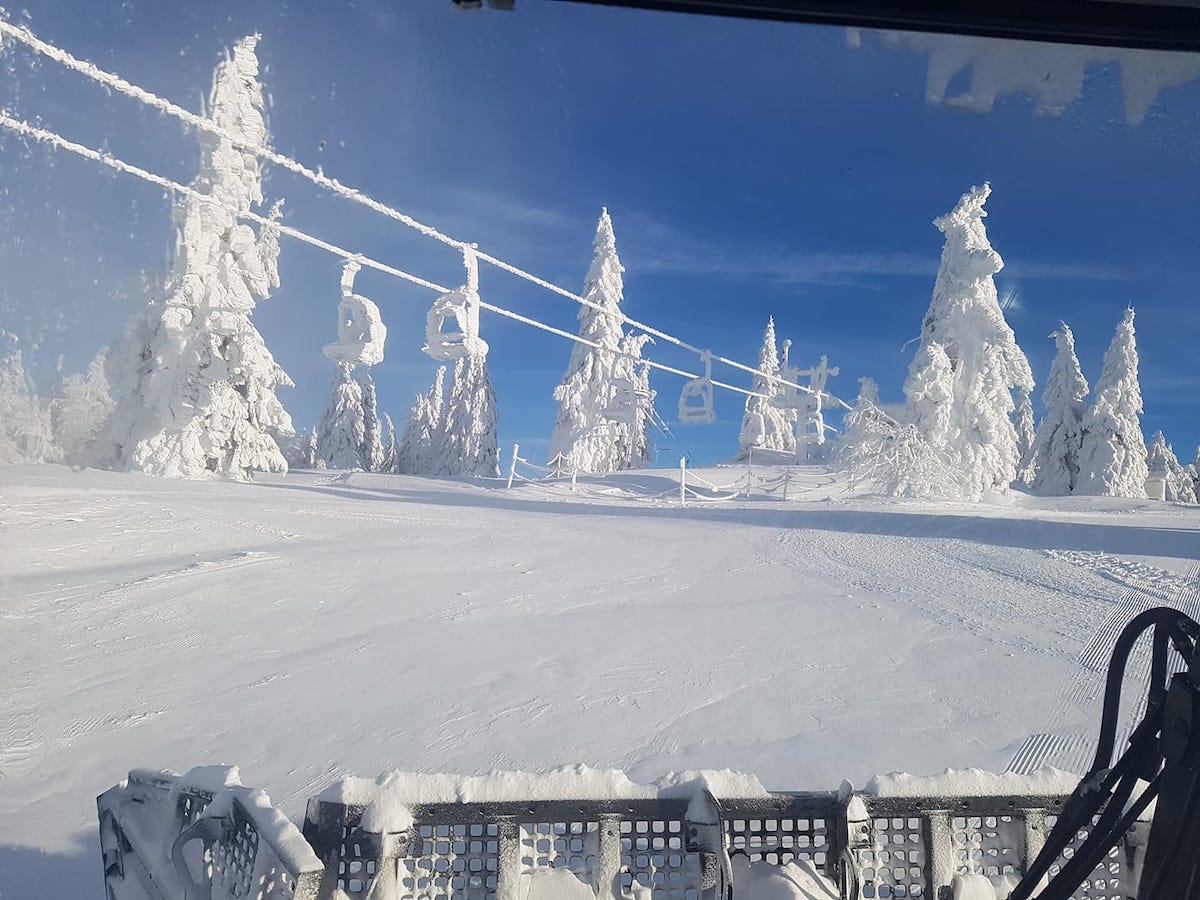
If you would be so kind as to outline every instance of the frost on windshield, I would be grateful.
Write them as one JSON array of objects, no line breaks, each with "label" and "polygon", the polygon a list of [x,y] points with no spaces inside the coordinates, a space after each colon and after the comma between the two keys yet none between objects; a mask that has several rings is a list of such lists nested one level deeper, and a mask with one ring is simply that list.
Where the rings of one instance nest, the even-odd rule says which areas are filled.
[{"label": "frost on windshield", "polygon": [[[1186,83],[1200,76],[1200,54],[1058,44],[969,36],[896,31],[879,32],[884,44],[929,56],[925,94],[927,103],[988,114],[1001,97],[1018,94],[1031,95],[1036,115],[1058,116],[1080,99],[1089,68],[1109,64],[1119,64],[1126,122],[1132,126],[1142,122],[1163,90]],[[961,93],[948,93],[952,81],[969,68],[971,73],[969,87]],[[861,46],[862,32],[852,28],[848,33],[848,43],[853,49]]]}]

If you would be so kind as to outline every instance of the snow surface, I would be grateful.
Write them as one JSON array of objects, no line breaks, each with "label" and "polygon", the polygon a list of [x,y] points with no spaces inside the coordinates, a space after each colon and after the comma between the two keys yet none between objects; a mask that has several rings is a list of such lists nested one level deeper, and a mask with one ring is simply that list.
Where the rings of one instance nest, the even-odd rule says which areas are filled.
[{"label": "snow surface", "polygon": [[[975,767],[999,773],[1045,733],[1094,737],[1098,675],[1113,622],[1150,602],[1200,606],[1200,509],[1145,500],[993,494],[985,504],[886,501],[858,496],[820,467],[795,467],[788,502],[764,498],[679,507],[675,472],[635,471],[609,477],[520,484],[329,471],[260,476],[254,482],[182,481],[45,465],[0,468],[0,867],[5,875],[0,897],[102,897],[94,797],[137,767],[186,771],[198,765],[237,764],[245,784],[265,789],[286,815],[299,822],[307,798],[345,777],[393,770],[478,774],[500,769],[542,773],[577,764],[624,771],[632,783],[652,783],[668,772],[727,768],[754,774],[769,789],[833,789],[845,778],[862,785],[877,772]],[[740,467],[696,470],[713,483],[729,482]]]}]

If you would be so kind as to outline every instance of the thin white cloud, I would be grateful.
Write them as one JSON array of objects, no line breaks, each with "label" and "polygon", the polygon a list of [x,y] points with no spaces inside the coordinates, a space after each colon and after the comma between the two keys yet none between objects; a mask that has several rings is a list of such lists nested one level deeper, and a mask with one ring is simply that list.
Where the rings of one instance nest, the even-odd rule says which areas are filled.
[{"label": "thin white cloud", "polygon": [[502,222],[506,224],[537,228],[561,228],[577,224],[578,216],[571,216],[559,210],[525,201],[503,191],[487,188],[453,186],[444,191],[445,206],[461,216],[488,222]]},{"label": "thin white cloud", "polygon": [[[770,251],[757,247],[742,250],[707,243],[662,220],[635,211],[621,214],[617,226],[618,240],[627,268],[636,273],[700,275],[738,280],[763,281],[786,286],[808,285],[878,287],[880,279],[890,277],[933,278],[937,273],[940,255],[935,251],[927,255],[905,252],[822,252],[814,253]],[[1076,261],[1050,262],[1007,258],[1002,277],[1013,279],[1059,279],[1101,281],[1128,280],[1131,273],[1114,265]]]}]

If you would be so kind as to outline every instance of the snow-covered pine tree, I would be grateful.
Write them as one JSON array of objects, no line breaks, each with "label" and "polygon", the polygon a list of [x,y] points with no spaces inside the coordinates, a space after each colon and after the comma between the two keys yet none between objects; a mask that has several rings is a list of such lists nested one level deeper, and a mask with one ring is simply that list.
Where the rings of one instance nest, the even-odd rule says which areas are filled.
[{"label": "snow-covered pine tree", "polygon": [[317,468],[319,457],[318,453],[319,441],[318,429],[314,426],[309,433],[307,443],[307,456],[306,460],[308,468]]},{"label": "snow-covered pine tree", "polygon": [[389,414],[384,413],[385,431],[384,456],[383,465],[381,471],[388,472],[396,472],[397,446],[396,433],[393,422]]},{"label": "snow-covered pine tree", "polygon": [[378,415],[375,384],[368,368],[363,367],[357,374],[363,398],[363,443],[360,455],[362,461],[361,466],[364,470],[371,472],[380,472],[385,470],[385,455],[383,423]]},{"label": "snow-covered pine tree", "polygon": [[1017,480],[1024,485],[1030,485],[1037,475],[1034,466],[1035,421],[1029,391],[1019,390],[1018,395],[1015,424],[1019,455],[1018,459]]},{"label": "snow-covered pine tree", "polygon": [[1192,480],[1194,492],[1200,503],[1200,447],[1197,447],[1197,451],[1192,463],[1187,466],[1186,470]]},{"label": "snow-covered pine tree", "polygon": [[26,375],[18,339],[11,333],[0,331],[0,464],[35,463],[54,460],[56,455],[49,415],[42,407]]},{"label": "snow-covered pine tree", "polygon": [[1079,455],[1082,444],[1083,421],[1086,410],[1084,400],[1089,390],[1076,354],[1073,333],[1064,322],[1051,336],[1055,339],[1057,351],[1042,396],[1045,411],[1035,436],[1033,462],[1035,476],[1031,486],[1035,492],[1045,495],[1065,495],[1073,493],[1079,481]]},{"label": "snow-covered pine tree", "polygon": [[1163,478],[1165,482],[1165,499],[1169,501],[1193,504],[1197,503],[1197,497],[1191,471],[1180,463],[1173,450],[1172,446],[1168,443],[1160,429],[1153,436],[1147,447],[1147,468],[1149,476]]},{"label": "snow-covered pine tree", "polygon": [[318,426],[317,457],[326,468],[349,469],[365,469],[362,453],[366,435],[363,390],[359,381],[353,377],[351,363],[339,362],[336,367],[332,391]]},{"label": "snow-covered pine tree", "polygon": [[449,400],[446,406],[442,439],[442,453],[447,472],[450,476],[495,477],[499,476],[499,455],[496,398],[487,365],[486,344],[482,352],[477,348],[466,356],[457,359]]},{"label": "snow-covered pine tree", "polygon": [[[1012,390],[1033,390],[1032,373],[999,304],[993,277],[1004,266],[1001,257],[989,244],[983,220],[990,187],[987,183],[964,194],[954,209],[933,222],[946,236],[941,262],[931,301],[922,323],[921,344],[906,384],[910,421],[938,453],[948,459],[965,478],[968,496],[978,497],[984,490],[1007,489],[1016,477],[1019,456],[1016,431],[1010,416],[1014,409]],[[935,343],[949,364],[947,380],[938,390],[949,395],[944,404],[931,402],[930,385],[914,376],[929,360],[924,351]]]},{"label": "snow-covered pine tree", "polygon": [[[161,297],[132,318],[106,364],[116,403],[105,438],[108,460],[114,466],[165,476],[194,477],[216,474],[245,479],[252,470],[286,471],[286,463],[272,435],[292,432],[291,420],[275,395],[276,388],[293,384],[272,356],[250,319],[257,299],[265,299],[278,284],[278,230],[265,226],[257,232],[238,218],[262,202],[260,161],[249,147],[265,144],[268,137],[254,35],[241,39],[217,68],[209,101],[209,118],[226,133],[236,136],[233,141],[204,132],[201,136],[201,170],[191,187],[208,198],[186,197],[176,212],[179,223],[174,267]],[[280,215],[277,203],[268,214],[273,219]]]},{"label": "snow-covered pine tree", "polygon": [[444,382],[447,368],[440,366],[427,393],[418,396],[407,418],[404,431],[396,455],[396,471],[403,474],[432,475],[446,474],[442,450],[442,423],[444,416]]},{"label": "snow-covered pine tree", "polygon": [[772,401],[783,394],[782,388],[774,378],[780,377],[780,362],[777,348],[774,322],[772,316],[767,323],[760,349],[757,373],[751,382],[754,395],[747,397],[739,442],[739,456],[758,448],[788,452],[796,452],[796,436],[788,411],[776,406]]},{"label": "snow-covered pine tree", "polygon": [[604,414],[615,393],[613,382],[619,347],[624,336],[622,328],[623,318],[619,306],[623,298],[622,266],[618,257],[612,223],[605,208],[599,220],[593,245],[595,253],[584,284],[583,296],[595,306],[579,305],[579,335],[596,346],[575,343],[563,380],[553,394],[559,405],[556,424],[550,442],[549,452],[551,460],[560,455],[571,459],[578,471],[593,474],[607,474],[617,469],[623,461],[618,446],[620,426],[610,422]]},{"label": "snow-covered pine tree", "polygon": [[113,405],[105,372],[105,359],[108,348],[103,348],[90,364],[84,373],[67,376],[62,382],[59,396],[50,404],[51,420],[56,443],[61,450],[64,463],[75,466],[88,466],[94,462],[96,451],[95,442],[105,427],[112,412]]},{"label": "snow-covered pine tree", "polygon": [[1105,354],[1101,375],[1096,384],[1093,403],[1084,416],[1080,457],[1080,478],[1074,493],[1093,495],[1138,498],[1146,497],[1147,464],[1145,443],[1139,420],[1143,407],[1138,378],[1138,357],[1134,324],[1134,311],[1131,306],[1126,311]]}]

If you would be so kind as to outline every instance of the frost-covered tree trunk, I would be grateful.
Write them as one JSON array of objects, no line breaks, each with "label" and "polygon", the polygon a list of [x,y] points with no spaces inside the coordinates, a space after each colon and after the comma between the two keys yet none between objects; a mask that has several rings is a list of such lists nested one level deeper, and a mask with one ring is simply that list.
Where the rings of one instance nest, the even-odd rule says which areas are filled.
[{"label": "frost-covered tree trunk", "polygon": [[1193,504],[1197,503],[1197,496],[1191,470],[1180,463],[1173,450],[1160,429],[1154,434],[1147,448],[1147,468],[1149,477],[1159,477],[1165,480],[1165,500]]},{"label": "frost-covered tree trunk", "polygon": [[1016,430],[1010,416],[1014,409],[1012,390],[1033,390],[1032,373],[999,304],[993,276],[1002,269],[1003,260],[989,244],[983,222],[990,186],[985,184],[964,194],[953,211],[933,222],[947,236],[933,295],[922,324],[921,343],[905,387],[911,423],[935,451],[934,457],[947,459],[963,477],[967,497],[977,497],[986,490],[1005,489],[1015,480],[1019,458]]},{"label": "frost-covered tree trunk", "polygon": [[362,384],[352,376],[352,365],[341,361],[337,366],[331,394],[318,426],[317,457],[328,468],[351,469],[365,469],[362,453],[366,436],[364,402]]},{"label": "frost-covered tree trunk", "polygon": [[1134,324],[1134,310],[1129,307],[1118,325],[1113,340],[1105,354],[1102,372],[1095,389],[1094,400],[1084,418],[1080,456],[1080,482],[1076,487],[1076,493],[1093,495],[1139,498],[1146,497],[1147,454],[1139,417],[1143,410],[1138,374],[1138,357]]},{"label": "frost-covered tree trunk", "polygon": [[430,475],[448,474],[444,469],[444,456],[442,452],[444,407],[444,384],[446,368],[442,366],[437,369],[433,381],[427,393],[418,397],[407,418],[403,435],[396,453],[396,471],[403,474]]},{"label": "frost-covered tree trunk", "polygon": [[580,324],[579,335],[596,346],[575,343],[562,382],[553,395],[559,404],[557,419],[548,450],[552,459],[560,455],[571,459],[578,471],[594,474],[607,474],[620,467],[623,460],[618,448],[620,430],[604,415],[616,392],[613,383],[620,345],[624,335],[622,328],[623,318],[619,306],[623,298],[622,266],[617,253],[611,219],[606,208],[600,217],[594,241],[595,255],[584,284],[583,297],[600,308],[581,304],[578,313]]},{"label": "frost-covered tree trunk", "polygon": [[794,427],[788,411],[777,406],[773,401],[782,395],[783,390],[777,380],[781,372],[774,322],[771,316],[765,330],[760,350],[757,372],[752,381],[754,395],[747,397],[739,442],[739,455],[743,455],[753,448],[758,448],[788,452],[796,452],[796,437]]},{"label": "frost-covered tree trunk", "polygon": [[[286,463],[272,435],[292,433],[292,422],[275,395],[275,389],[293,384],[273,358],[250,319],[257,300],[266,298],[278,284],[278,229],[264,227],[257,233],[238,218],[262,202],[260,161],[248,147],[267,143],[262,86],[258,80],[257,35],[238,40],[231,54],[216,67],[208,114],[217,127],[238,137],[237,143],[205,132],[201,136],[201,170],[191,186],[206,199],[188,196],[177,210],[179,222],[175,263],[162,297],[128,322],[123,338],[108,356],[108,375],[115,394],[115,406],[105,438],[109,464],[162,476],[193,477],[216,474],[245,479],[252,470],[286,471]],[[280,214],[277,203],[268,217]]]},{"label": "frost-covered tree trunk", "polygon": [[25,373],[20,347],[15,335],[0,331],[0,464],[35,463],[54,460],[56,455],[49,415],[42,407]]},{"label": "frost-covered tree trunk", "polygon": [[51,403],[51,416],[55,440],[66,463],[75,466],[88,466],[94,464],[97,451],[96,442],[106,426],[112,413],[113,405],[105,372],[106,347],[92,360],[85,373],[68,376],[63,380],[59,397]]},{"label": "frost-covered tree trunk", "polygon": [[1017,480],[1024,485],[1030,485],[1037,475],[1034,465],[1035,424],[1031,400],[1028,392],[1020,389],[1018,396],[1015,424],[1019,456],[1018,463]]},{"label": "frost-covered tree trunk", "polygon": [[360,455],[362,462],[361,466],[365,471],[376,472],[384,471],[385,456],[383,424],[378,415],[375,384],[369,370],[364,368],[357,375],[363,398],[363,429],[364,437]]},{"label": "frost-covered tree trunk", "polygon": [[1084,401],[1089,389],[1076,355],[1073,333],[1063,322],[1051,336],[1055,339],[1057,350],[1042,397],[1045,411],[1035,437],[1034,464],[1035,476],[1031,486],[1038,493],[1045,495],[1065,495],[1073,493],[1079,480],[1079,455],[1082,444],[1083,419],[1086,410]]},{"label": "frost-covered tree trunk", "polygon": [[473,352],[456,362],[450,396],[446,407],[443,431],[442,451],[448,474],[452,476],[495,477],[499,476],[499,456],[496,399],[486,360],[486,352]]}]

